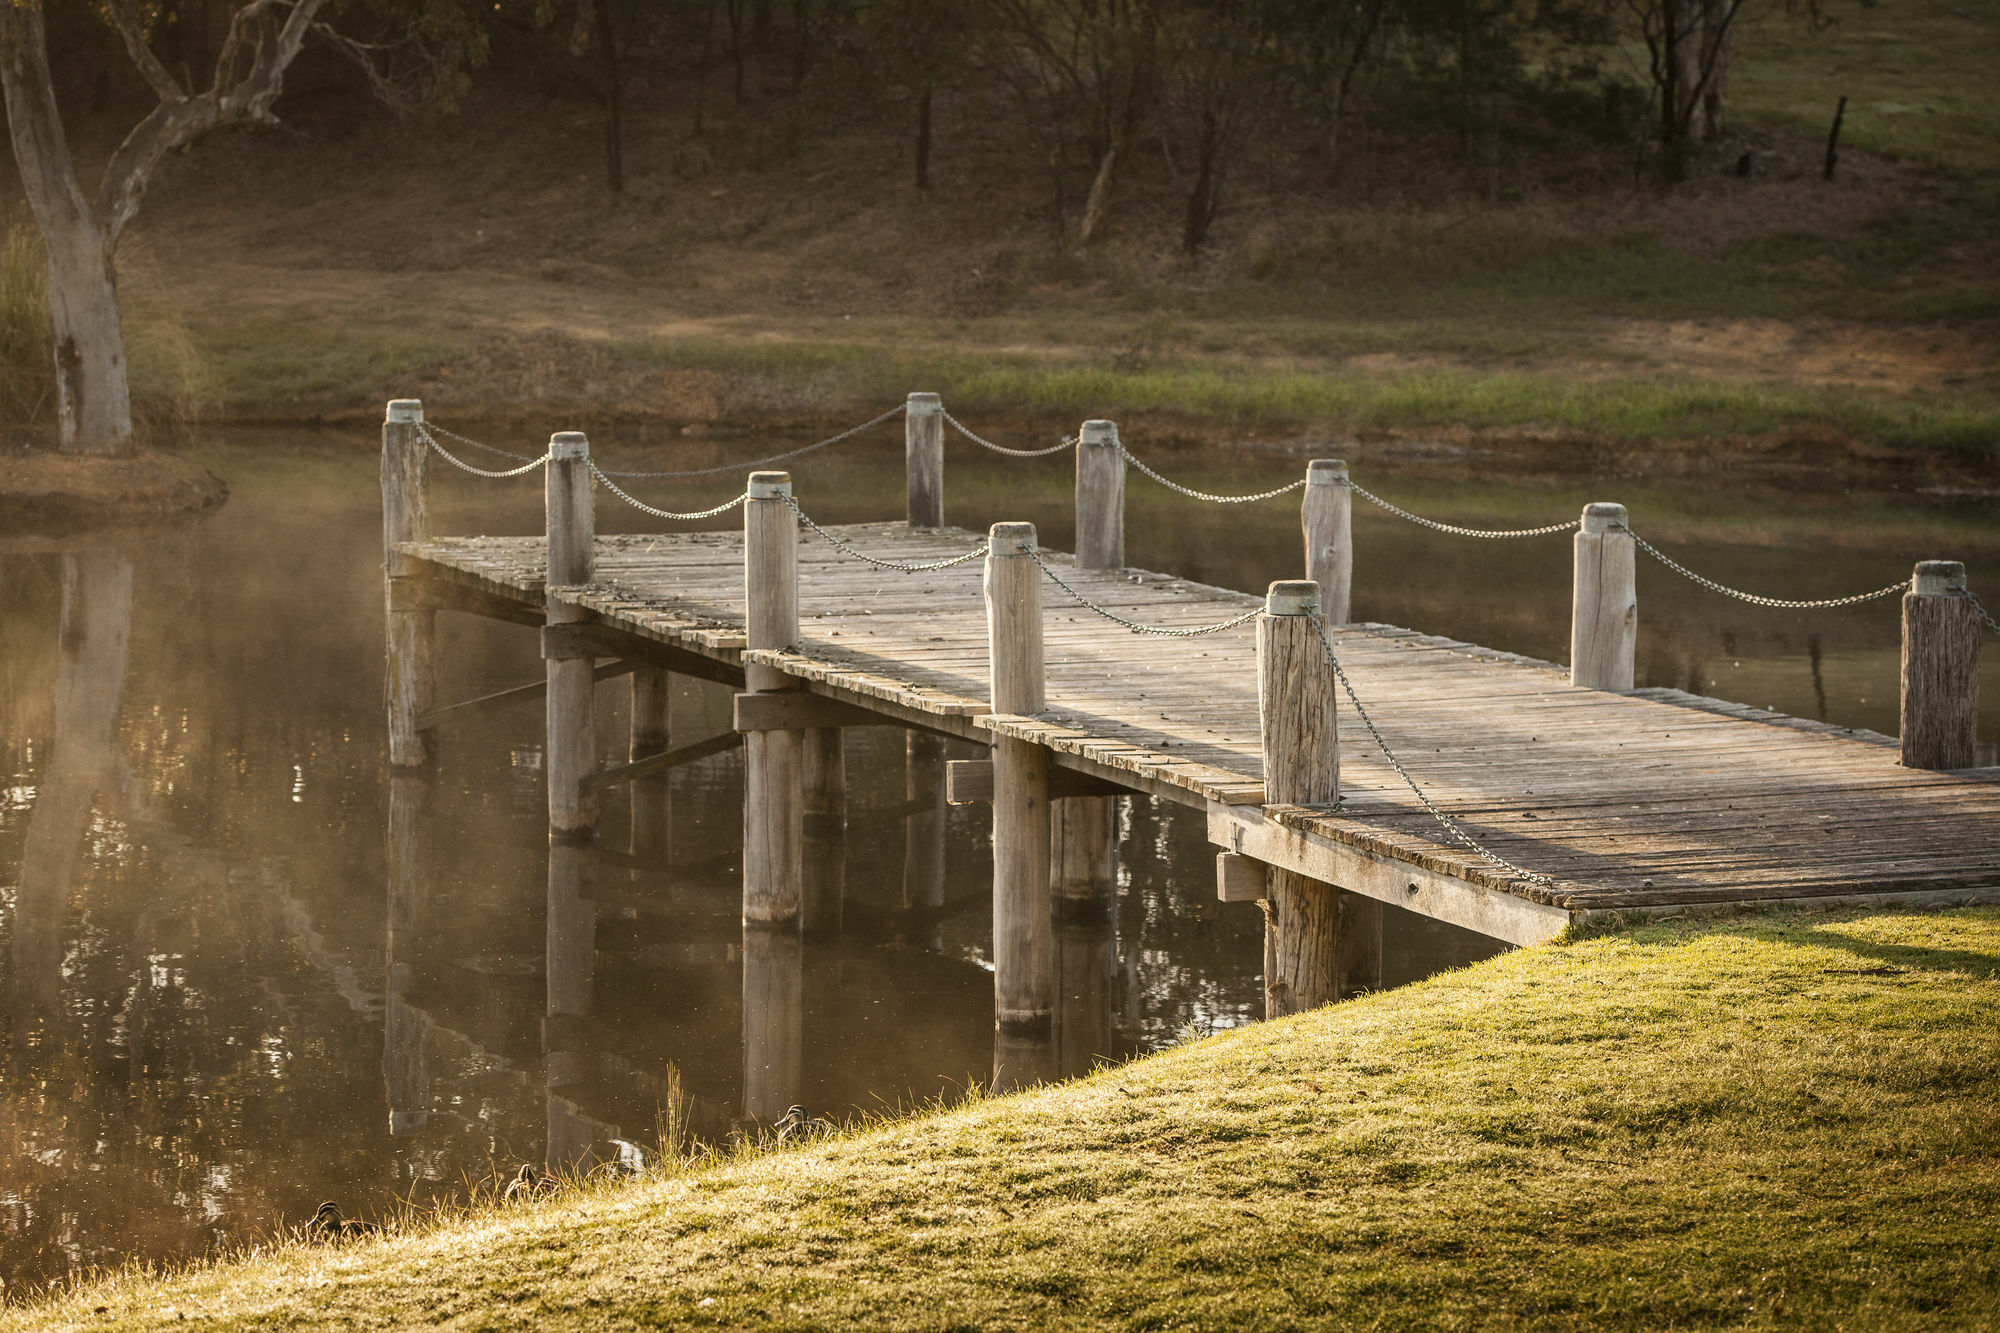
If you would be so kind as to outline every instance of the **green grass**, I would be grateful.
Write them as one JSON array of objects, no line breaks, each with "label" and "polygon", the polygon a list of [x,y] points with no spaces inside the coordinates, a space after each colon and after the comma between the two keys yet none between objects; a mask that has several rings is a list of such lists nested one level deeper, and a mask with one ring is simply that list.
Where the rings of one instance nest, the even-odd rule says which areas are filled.
[{"label": "green grass", "polygon": [[316,1327],[443,1323],[453,1327],[1284,1328],[1975,1328],[2000,1318],[2000,909],[1923,914],[1801,913],[1651,924],[1509,955],[1401,990],[1190,1044],[1068,1085],[881,1124],[805,1150],[697,1166],[665,1178],[330,1251],[281,1248],[160,1280],[128,1273],[0,1319],[0,1327]]},{"label": "green grass", "polygon": [[1842,145],[1948,169],[1966,177],[1991,179],[2000,169],[2000,82],[1992,74],[2000,65],[2000,24],[1990,6],[1973,0],[1896,0],[1867,5],[1855,0],[1829,0],[1824,9],[1836,22],[1818,33],[1786,17],[1780,6],[1746,7],[1730,92],[1734,117],[1784,125],[1823,136],[1829,128],[1839,96],[1851,99],[1842,130]]}]

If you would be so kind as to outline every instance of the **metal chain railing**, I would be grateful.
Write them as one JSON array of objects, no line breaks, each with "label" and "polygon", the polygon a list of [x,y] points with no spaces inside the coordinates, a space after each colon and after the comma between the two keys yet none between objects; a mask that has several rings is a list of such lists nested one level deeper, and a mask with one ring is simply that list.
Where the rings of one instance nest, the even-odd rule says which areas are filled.
[{"label": "metal chain railing", "polygon": [[479,468],[454,456],[432,435],[425,423],[418,422],[415,427],[430,449],[460,470],[479,477],[491,479],[503,479],[522,475],[540,468],[550,460],[550,454],[544,453],[541,457],[525,462],[522,466],[508,470],[491,470]]},{"label": "metal chain railing", "polygon": [[1881,598],[1908,589],[1909,579],[1904,579],[1872,591],[1835,598],[1819,599],[1778,599],[1745,592],[1725,586],[1694,572],[1670,558],[1635,533],[1634,540],[1638,546],[1671,570],[1707,589],[1758,606],[1783,609],[1817,609],[1841,607]]},{"label": "metal chain railing", "polygon": [[2000,624],[1984,607],[1979,598],[1968,589],[1965,594],[1972,604],[1976,612],[1989,629],[1993,630],[1996,635],[2000,635]]},{"label": "metal chain railing", "polygon": [[869,420],[835,435],[801,447],[762,458],[696,469],[648,471],[609,471],[608,475],[627,479],[684,478],[707,476],[744,470],[794,458],[843,442],[906,411],[907,404],[899,404]]},{"label": "metal chain railing", "polygon": [[690,512],[676,512],[655,507],[635,498],[616,485],[597,465],[593,459],[588,464],[592,476],[608,490],[633,508],[652,516],[675,521],[696,521],[717,516],[741,505],[749,498],[747,492],[709,509]]},{"label": "metal chain railing", "polygon": [[1392,767],[1435,820],[1451,839],[1497,867],[1545,887],[1554,887],[1556,881],[1551,877],[1516,865],[1488,849],[1436,805],[1422,790],[1384,738],[1361,701],[1345,671],[1317,614],[1313,613],[1309,617],[1336,676],[1360,719]]},{"label": "metal chain railing", "polygon": [[1263,607],[1258,607],[1238,617],[1208,625],[1184,628],[1151,626],[1125,618],[1092,601],[1074,588],[1042,560],[1039,551],[1030,550],[1026,552],[1048,578],[1077,602],[1104,618],[1125,627],[1134,632],[1162,637],[1195,637],[1214,633],[1241,625],[1263,614]]},{"label": "metal chain railing", "polygon": [[781,497],[803,523],[826,542],[842,553],[878,567],[904,573],[929,572],[953,567],[984,556],[988,547],[983,543],[960,555],[929,562],[902,562],[882,559],[864,552],[831,533],[806,514],[792,497],[788,495]]},{"label": "metal chain railing", "polygon": [[529,456],[493,446],[470,438],[444,427],[428,422],[419,422],[420,427],[429,427],[461,444],[498,456],[521,462],[529,462]]},{"label": "metal chain railing", "polygon": [[972,431],[960,422],[947,410],[940,414],[959,434],[971,442],[998,454],[1019,458],[1035,458],[1048,456],[1076,447],[1077,437],[1066,436],[1057,444],[1040,450],[1023,450],[1010,448],[993,442]]},{"label": "metal chain railing", "polygon": [[1448,534],[1481,538],[1507,539],[1535,537],[1573,530],[1579,526],[1580,519],[1526,529],[1510,530],[1486,530],[1462,527],[1425,518],[1405,510],[1373,494],[1350,479],[1345,483],[1352,491],[1394,515],[1428,528]]},{"label": "metal chain railing", "polygon": [[1145,475],[1162,485],[1185,496],[1212,503],[1229,504],[1249,503],[1274,498],[1304,487],[1307,483],[1303,478],[1276,489],[1249,495],[1225,496],[1203,492],[1177,483],[1160,474],[1142,461],[1120,442],[1119,449],[1124,458]]}]

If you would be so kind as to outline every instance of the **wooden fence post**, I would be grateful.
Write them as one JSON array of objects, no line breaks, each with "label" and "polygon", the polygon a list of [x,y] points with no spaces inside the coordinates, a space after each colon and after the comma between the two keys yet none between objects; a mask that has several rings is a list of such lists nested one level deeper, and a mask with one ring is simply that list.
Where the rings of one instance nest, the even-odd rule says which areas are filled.
[{"label": "wooden fence post", "polygon": [[[1051,820],[1048,793],[1049,754],[1042,745],[998,736],[994,742],[993,847],[995,998],[996,1021],[1003,1029],[1043,1031],[1051,1026],[1053,1011],[1053,956],[1050,883]],[[1045,709],[1041,573],[1034,559],[1037,532],[1031,523],[998,523],[990,529],[984,583],[993,710],[999,714],[1034,715]]]},{"label": "wooden fence post", "polygon": [[1329,626],[1349,623],[1353,558],[1351,525],[1352,497],[1345,460],[1323,459],[1309,462],[1302,506],[1302,525],[1305,549],[1305,577],[1320,586],[1320,620]]},{"label": "wooden fence post", "polygon": [[1911,586],[1902,601],[1901,710],[1900,740],[1901,762],[1910,768],[1943,770],[1974,767],[1978,707],[1981,622],[1968,594],[1964,564],[1953,561],[1922,561],[1915,565]]},{"label": "wooden fence post", "polygon": [[1124,527],[1124,495],[1125,463],[1116,424],[1107,420],[1089,420],[1081,424],[1076,451],[1075,497],[1076,563],[1079,569],[1117,569],[1125,566]]},{"label": "wooden fence post", "polygon": [[401,399],[388,402],[383,426],[380,474],[383,514],[388,729],[391,766],[404,769],[424,766],[430,759],[430,736],[416,728],[416,718],[433,707],[435,611],[396,609],[394,580],[414,574],[413,561],[395,551],[397,543],[427,540],[431,534],[427,497],[428,446],[421,433],[422,405],[418,399]]},{"label": "wooden fence post", "polygon": [[1571,644],[1572,684],[1578,687],[1621,691],[1633,689],[1637,623],[1635,569],[1636,548],[1623,504],[1593,503],[1584,507],[1581,527],[1574,539],[1573,615]]},{"label": "wooden fence post", "polygon": [[837,934],[842,924],[846,846],[847,800],[843,728],[819,727],[802,732],[803,771],[802,926],[807,932],[822,936]]},{"label": "wooden fence post", "polygon": [[589,841],[598,820],[598,797],[580,786],[594,768],[594,658],[562,642],[559,628],[588,620],[588,612],[561,599],[560,590],[590,583],[594,572],[594,519],[588,443],[583,433],[565,432],[552,435],[545,479],[546,549],[544,656],[546,660],[547,783],[551,837],[561,841]]},{"label": "wooden fence post", "polygon": [[[760,730],[745,733],[746,771],[742,908],[744,921],[769,924],[796,923],[803,903],[803,732],[795,730]],[[765,471],[750,475],[745,512],[746,645],[752,649],[779,649],[793,647],[798,635],[797,562],[797,519],[788,502],[792,482],[787,472]],[[783,672],[763,664],[745,663],[746,688],[751,691],[782,690],[793,683]]]},{"label": "wooden fence post", "polygon": [[[1266,805],[1320,805],[1338,800],[1339,756],[1334,676],[1310,617],[1317,613],[1317,585],[1309,581],[1280,581],[1268,586],[1266,615],[1258,620],[1259,697]],[[1339,907],[1334,886],[1272,866],[1266,903],[1267,932],[1276,937],[1267,949],[1267,1016],[1274,1018],[1332,1002],[1339,996]]]},{"label": "wooden fence post", "polygon": [[905,418],[907,494],[907,524],[914,528],[939,528],[943,526],[943,409],[940,396],[936,393],[914,392],[908,395]]}]

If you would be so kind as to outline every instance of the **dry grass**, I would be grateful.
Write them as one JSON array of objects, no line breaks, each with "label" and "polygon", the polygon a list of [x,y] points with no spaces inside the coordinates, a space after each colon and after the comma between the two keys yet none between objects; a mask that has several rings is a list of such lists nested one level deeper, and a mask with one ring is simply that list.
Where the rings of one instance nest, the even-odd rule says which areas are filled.
[{"label": "dry grass", "polygon": [[1963,909],[1931,914],[1804,913],[1651,924],[1513,954],[1394,992],[1190,1044],[1071,1084],[883,1124],[802,1150],[730,1160],[378,1241],[331,1249],[278,1248],[165,1279],[115,1276],[0,1320],[0,1327],[281,1326],[955,1328],[1649,1327],[1973,1328],[2000,1316],[2000,910]]}]

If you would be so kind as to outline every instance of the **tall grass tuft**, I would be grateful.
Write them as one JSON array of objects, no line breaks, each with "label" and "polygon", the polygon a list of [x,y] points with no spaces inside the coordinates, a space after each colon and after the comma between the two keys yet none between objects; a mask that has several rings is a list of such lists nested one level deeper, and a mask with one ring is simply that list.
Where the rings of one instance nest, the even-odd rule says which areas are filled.
[{"label": "tall grass tuft", "polygon": [[[159,267],[128,243],[122,258],[120,295],[134,413],[138,425],[149,428],[185,429],[213,395],[213,377],[206,356],[183,316],[183,302]],[[17,216],[0,222],[0,420],[30,425],[54,420],[56,397],[45,251],[34,221]]]}]

